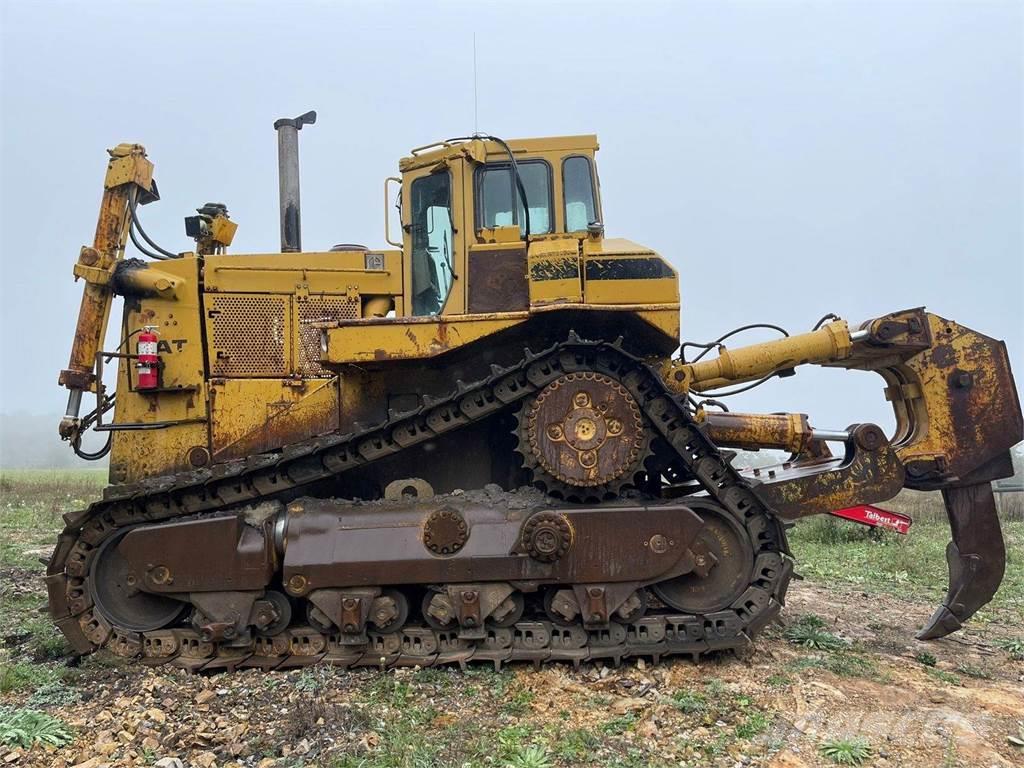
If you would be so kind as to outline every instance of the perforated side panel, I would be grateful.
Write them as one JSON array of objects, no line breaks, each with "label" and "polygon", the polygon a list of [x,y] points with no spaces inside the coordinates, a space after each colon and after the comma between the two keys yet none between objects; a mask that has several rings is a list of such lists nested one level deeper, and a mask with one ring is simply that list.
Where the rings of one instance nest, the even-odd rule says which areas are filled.
[{"label": "perforated side panel", "polygon": [[299,346],[298,351],[297,372],[304,376],[327,376],[334,375],[319,364],[321,354],[320,333],[319,329],[312,327],[311,323],[355,319],[360,316],[360,300],[343,297],[325,297],[296,301],[298,326],[298,336]]},{"label": "perforated side panel", "polygon": [[212,367],[214,376],[234,377],[277,376],[287,375],[289,366],[285,340],[289,330],[288,299],[284,297],[245,295],[213,296],[210,311],[210,336],[212,348]]}]

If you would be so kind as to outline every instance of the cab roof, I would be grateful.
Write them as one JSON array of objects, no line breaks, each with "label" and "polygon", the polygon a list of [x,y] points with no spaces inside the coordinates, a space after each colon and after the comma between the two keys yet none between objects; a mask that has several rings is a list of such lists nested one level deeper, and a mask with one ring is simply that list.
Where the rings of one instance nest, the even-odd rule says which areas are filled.
[{"label": "cab roof", "polygon": [[[410,150],[410,155],[402,158],[399,162],[399,169],[403,172],[435,164],[450,159],[468,156],[478,162],[485,162],[489,160],[499,160],[507,157],[506,151],[498,142],[482,137],[467,137],[436,142]],[[597,136],[593,134],[580,135],[513,139],[504,140],[514,154],[537,154],[547,152],[565,153],[578,152],[593,153],[599,149]]]}]

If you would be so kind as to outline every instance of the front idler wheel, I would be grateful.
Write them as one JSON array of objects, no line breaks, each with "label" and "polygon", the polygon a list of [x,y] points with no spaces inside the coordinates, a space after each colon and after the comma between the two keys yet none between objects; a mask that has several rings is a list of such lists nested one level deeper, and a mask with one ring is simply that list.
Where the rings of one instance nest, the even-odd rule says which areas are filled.
[{"label": "front idler wheel", "polygon": [[704,525],[691,546],[695,556],[695,567],[693,571],[652,586],[652,592],[668,606],[685,613],[704,614],[721,610],[733,604],[750,585],[754,563],[754,550],[747,530],[737,519],[721,506],[708,500],[694,499],[687,504],[703,519]]},{"label": "front idler wheel", "polygon": [[100,614],[116,628],[138,632],[152,631],[166,627],[176,622],[188,608],[189,604],[164,596],[141,591],[140,578],[132,569],[128,561],[118,550],[119,543],[131,529],[127,529],[108,539],[102,544],[93,561],[90,569],[89,588],[93,601]]}]

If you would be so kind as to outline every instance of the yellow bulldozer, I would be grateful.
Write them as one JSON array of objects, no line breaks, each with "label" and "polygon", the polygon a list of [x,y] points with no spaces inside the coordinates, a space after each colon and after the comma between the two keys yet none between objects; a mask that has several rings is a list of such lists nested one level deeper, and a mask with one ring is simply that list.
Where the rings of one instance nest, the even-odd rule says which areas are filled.
[{"label": "yellow bulldozer", "polygon": [[[70,397],[59,431],[80,457],[109,459],[110,484],[101,500],[67,517],[46,575],[51,616],[79,654],[106,647],[123,656],[193,669],[276,668],[316,663],[376,666],[567,661],[689,655],[743,648],[779,614],[795,564],[784,535],[790,520],[893,498],[902,488],[942,491],[951,524],[948,595],[918,635],[925,640],[953,632],[997,592],[1006,557],[990,483],[1012,473],[1009,449],[1023,438],[1021,411],[1004,344],[918,307],[855,323],[828,316],[811,330],[748,346],[727,345],[735,330],[709,343],[681,344],[678,274],[659,254],[630,240],[606,238],[593,135],[510,140],[478,134],[415,148],[384,183],[386,249],[341,244],[325,251],[302,251],[297,137],[316,114],[276,121],[280,165],[281,245],[279,253],[229,254],[236,227],[223,203],[206,203],[184,221],[191,251],[165,250],[146,233],[139,214],[159,197],[151,162],[139,144],[120,144],[110,151],[96,235],[73,266],[85,289],[68,366],[59,376]],[[897,421],[893,435],[868,422],[833,431],[813,428],[806,415],[728,412],[720,400],[805,364],[878,372]],[[740,449],[777,449],[790,454],[779,466],[743,470],[733,461]],[[116,348],[102,348],[114,297],[124,299]],[[89,452],[82,437],[100,432],[104,447]],[[117,361],[116,387],[104,384],[104,369]]]}]

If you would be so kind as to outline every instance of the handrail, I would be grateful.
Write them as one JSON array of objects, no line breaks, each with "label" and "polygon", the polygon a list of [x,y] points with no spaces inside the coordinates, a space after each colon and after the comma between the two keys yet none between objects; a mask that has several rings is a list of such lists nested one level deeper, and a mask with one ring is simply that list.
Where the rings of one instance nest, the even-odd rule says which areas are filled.
[{"label": "handrail", "polygon": [[388,186],[389,182],[393,181],[401,184],[402,180],[400,177],[387,177],[384,182],[384,204],[385,226],[385,240],[388,244],[400,248],[404,247],[402,243],[391,240],[390,233],[390,220],[389,209]]}]

